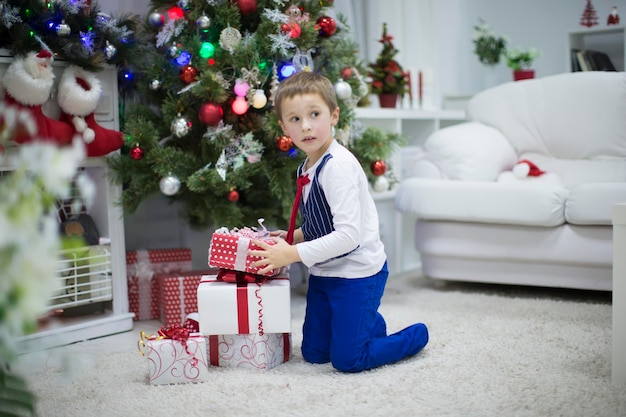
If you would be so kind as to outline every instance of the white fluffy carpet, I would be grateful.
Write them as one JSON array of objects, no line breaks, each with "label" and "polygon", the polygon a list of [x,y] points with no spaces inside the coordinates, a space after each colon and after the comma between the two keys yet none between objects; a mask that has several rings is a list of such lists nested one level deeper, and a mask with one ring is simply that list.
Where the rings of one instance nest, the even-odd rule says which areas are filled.
[{"label": "white fluffy carpet", "polygon": [[[611,294],[605,293],[455,283],[445,284],[418,277],[400,277],[390,279],[381,309],[391,332],[417,321],[426,322],[430,331],[430,342],[426,349],[413,358],[378,369],[357,374],[341,374],[328,365],[312,365],[304,362],[299,351],[305,299],[295,291],[292,298],[294,350],[292,360],[269,371],[211,367],[212,379],[206,383],[153,386],[147,383],[147,362],[138,352],[134,343],[119,347],[117,352],[94,355],[86,341],[82,356],[79,343],[68,357],[69,369],[48,363],[42,370],[31,369],[26,376],[37,395],[40,416],[76,417],[95,416],[125,417],[196,416],[341,416],[534,416],[626,416],[626,386],[611,385]],[[139,322],[134,333],[147,329]]]}]

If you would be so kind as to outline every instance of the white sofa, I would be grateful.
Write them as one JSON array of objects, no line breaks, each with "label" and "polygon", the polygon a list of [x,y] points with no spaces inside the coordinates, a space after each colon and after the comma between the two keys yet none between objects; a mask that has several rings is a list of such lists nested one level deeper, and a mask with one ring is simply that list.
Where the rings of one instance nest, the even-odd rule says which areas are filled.
[{"label": "white sofa", "polygon": [[[622,72],[579,72],[554,75],[538,79],[506,83],[478,93],[468,103],[467,122],[436,131],[426,140],[412,168],[412,175],[398,185],[395,208],[418,218],[415,225],[415,242],[425,276],[439,279],[610,291],[612,287],[612,204],[626,202],[626,75]],[[522,159],[531,161],[546,173],[540,176],[521,178],[513,174],[512,167]]]}]

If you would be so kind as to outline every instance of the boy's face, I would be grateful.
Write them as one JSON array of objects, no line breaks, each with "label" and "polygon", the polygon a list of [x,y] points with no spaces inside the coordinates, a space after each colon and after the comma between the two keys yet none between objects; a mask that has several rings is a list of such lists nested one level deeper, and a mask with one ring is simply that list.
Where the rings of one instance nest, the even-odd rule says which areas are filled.
[{"label": "boy's face", "polygon": [[305,153],[309,159],[311,164],[315,163],[324,153],[332,141],[332,127],[336,125],[339,117],[339,108],[337,107],[332,113],[320,95],[316,94],[302,94],[287,98],[282,101],[282,119],[279,123],[285,134],[289,136],[297,147]]}]

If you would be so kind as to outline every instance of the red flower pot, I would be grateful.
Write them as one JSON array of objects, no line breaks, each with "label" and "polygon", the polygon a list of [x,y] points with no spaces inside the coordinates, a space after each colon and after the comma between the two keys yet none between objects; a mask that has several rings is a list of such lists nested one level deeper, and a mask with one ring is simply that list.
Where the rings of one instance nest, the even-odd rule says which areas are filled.
[{"label": "red flower pot", "polygon": [[535,74],[535,71],[530,69],[526,69],[524,70],[514,70],[513,75],[513,77],[514,81],[518,81],[528,79],[533,79]]},{"label": "red flower pot", "polygon": [[398,94],[390,94],[386,93],[388,94],[379,94],[379,100],[381,109],[382,108],[395,108],[396,106]]}]

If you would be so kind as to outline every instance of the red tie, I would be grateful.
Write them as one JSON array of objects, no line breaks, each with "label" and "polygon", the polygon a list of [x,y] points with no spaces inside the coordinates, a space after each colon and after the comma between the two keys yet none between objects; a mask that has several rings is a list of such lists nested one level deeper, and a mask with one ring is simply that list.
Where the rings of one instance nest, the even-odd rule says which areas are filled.
[{"label": "red tie", "polygon": [[306,175],[297,177],[297,191],[292,210],[289,227],[287,234],[286,240],[289,244],[293,244],[293,236],[295,228],[295,224],[299,206],[302,194],[302,190],[304,186],[310,182],[308,175],[307,173]]}]

